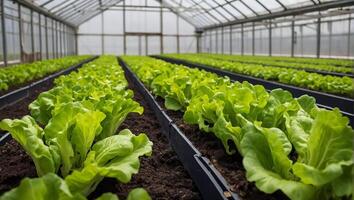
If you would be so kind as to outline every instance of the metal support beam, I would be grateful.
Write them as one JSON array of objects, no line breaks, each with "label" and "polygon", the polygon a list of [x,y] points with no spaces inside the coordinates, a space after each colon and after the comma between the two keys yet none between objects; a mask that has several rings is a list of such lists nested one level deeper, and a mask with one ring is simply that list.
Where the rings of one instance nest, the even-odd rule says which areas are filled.
[{"label": "metal support beam", "polygon": [[232,26],[228,27],[230,28],[229,39],[230,48],[229,46],[230,50],[230,55],[232,55],[233,51],[233,46],[232,42],[233,44],[232,37]]},{"label": "metal support beam", "polygon": [[244,55],[244,24],[241,24],[241,55]]},{"label": "metal support beam", "polygon": [[224,27],[222,27],[221,30],[221,54],[224,54]]},{"label": "metal support beam", "polygon": [[254,57],[255,53],[255,24],[253,21],[252,26],[252,54]]},{"label": "metal support beam", "polygon": [[273,21],[269,20],[269,56],[272,56],[272,22]]},{"label": "metal support beam", "polygon": [[349,6],[353,5],[354,1],[354,0],[338,0],[334,1],[324,2],[323,3],[315,5],[311,5],[298,8],[289,9],[282,11],[275,12],[270,14],[266,14],[245,19],[235,20],[230,22],[222,23],[215,25],[201,27],[201,29],[206,30],[217,28],[219,28],[223,26],[235,25],[240,24],[265,20],[271,19],[288,16],[295,15],[300,15],[306,13],[317,11],[328,10],[328,9],[342,7]]},{"label": "metal support beam", "polygon": [[32,45],[31,44],[32,57],[35,53],[35,49],[34,36],[33,21],[33,10],[30,10],[30,24],[31,28],[30,26],[31,36],[31,43]]},{"label": "metal support beam", "polygon": [[177,30],[177,52],[179,55],[180,51],[180,34],[179,19],[179,15],[177,15],[176,20],[176,24],[177,28],[176,26]]},{"label": "metal support beam", "polygon": [[352,20],[349,14],[348,25],[348,37],[347,35],[348,39],[348,45],[347,52],[347,56],[350,57],[351,50],[350,46],[351,42],[351,27],[352,29],[351,24],[351,20]]},{"label": "metal support beam", "polygon": [[19,25],[19,35],[20,51],[20,60],[22,63],[23,44],[23,37],[22,37],[24,33],[22,29],[22,11],[21,6],[22,5],[18,4],[18,9]]},{"label": "metal support beam", "polygon": [[61,22],[69,26],[70,27],[74,28],[76,26],[72,24],[57,17],[45,10],[40,7],[39,7],[35,5],[29,1],[25,0],[12,0],[14,1],[21,5],[22,5],[28,8],[44,15],[51,18]]},{"label": "metal support beam", "polygon": [[215,31],[215,36],[216,40],[215,45],[216,43],[215,47],[216,45],[216,52],[218,55],[219,51],[219,41],[218,32],[219,32],[217,28]]},{"label": "metal support beam", "polygon": [[38,25],[39,29],[39,48],[40,54],[39,59],[42,60],[42,35],[41,20],[41,16],[39,13],[38,18],[39,27]]},{"label": "metal support beam", "polygon": [[161,32],[160,41],[160,53],[163,54],[164,52],[163,45],[164,47],[163,42],[163,9],[161,5],[160,10],[160,34]]},{"label": "metal support beam", "polygon": [[105,47],[104,42],[105,44],[104,38],[104,34],[103,36],[104,30],[104,14],[102,11],[101,16],[102,14],[101,19],[101,34],[102,32],[101,39],[101,49],[102,47],[101,52],[101,54],[104,55],[105,53]]},{"label": "metal support beam", "polygon": [[[295,23],[294,19],[291,23],[291,57],[294,57],[295,45]],[[292,17],[295,18],[295,16]]]},{"label": "metal support beam", "polygon": [[49,44],[48,39],[48,26],[47,19],[49,19],[45,16],[44,15],[45,19],[45,30],[46,44],[46,59],[49,59],[49,49],[48,44],[49,46],[48,42]]},{"label": "metal support beam", "polygon": [[212,53],[212,33],[213,32],[209,31],[209,44],[210,42],[209,47],[209,53]]},{"label": "metal support beam", "polygon": [[7,57],[7,45],[6,41],[7,43],[6,34],[7,36],[6,32],[5,19],[4,1],[6,0],[1,0],[1,20],[2,24],[1,22],[2,28],[2,36],[3,50],[3,54],[4,64],[6,67],[8,62]]},{"label": "metal support beam", "polygon": [[[124,55],[126,55],[127,49],[126,40],[127,42],[126,37],[126,17],[125,6],[125,2],[127,1],[123,1],[123,35],[124,33],[123,40],[123,49]],[[148,52],[145,53],[148,54]],[[147,46],[147,43],[146,44]]]},{"label": "metal support beam", "polygon": [[316,39],[317,43],[316,48],[317,46],[316,51],[316,57],[319,58],[320,58],[321,46],[321,18],[318,18],[317,23],[317,35]]}]

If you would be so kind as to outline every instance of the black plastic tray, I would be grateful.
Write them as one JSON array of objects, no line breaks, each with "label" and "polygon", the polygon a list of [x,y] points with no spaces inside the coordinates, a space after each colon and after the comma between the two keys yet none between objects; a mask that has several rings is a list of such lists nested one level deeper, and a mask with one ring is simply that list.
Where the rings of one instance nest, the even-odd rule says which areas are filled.
[{"label": "black plastic tray", "polygon": [[[87,63],[90,62],[98,57],[99,56],[95,56],[91,58],[90,58],[72,66],[66,69],[53,74],[46,77],[27,86],[18,89],[11,92],[0,97],[0,109],[1,109],[7,106],[14,104],[24,98],[28,97],[32,90],[33,90],[49,81],[50,81],[62,75],[65,75]],[[2,134],[0,131],[0,146],[5,144],[7,141],[11,139],[11,134],[7,132],[3,132]]]},{"label": "black plastic tray", "polygon": [[37,88],[50,81],[62,75],[65,75],[87,63],[97,58],[97,56],[94,57],[90,58],[72,66],[68,68],[50,75],[43,78],[35,82],[23,87],[16,90],[10,92],[2,96],[0,96],[0,109],[13,104],[24,98],[28,97],[32,90]]},{"label": "black plastic tray", "polygon": [[324,108],[328,109],[332,109],[337,106],[341,111],[341,113],[349,118],[352,125],[354,125],[354,99],[339,96],[325,93],[302,88],[262,79],[234,73],[215,68],[178,59],[164,57],[162,56],[150,56],[152,57],[176,64],[180,64],[188,67],[195,68],[203,69],[203,70],[215,73],[221,76],[228,76],[232,80],[241,82],[243,81],[247,81],[253,84],[263,85],[266,89],[270,90],[278,88],[281,88],[290,92],[296,97],[298,97],[306,94],[311,96],[315,98],[318,106]]},{"label": "black plastic tray", "polygon": [[128,79],[134,83],[142,94],[149,105],[153,110],[161,125],[164,133],[167,137],[171,146],[177,154],[181,162],[192,178],[202,195],[204,199],[217,200],[235,200],[239,199],[238,195],[230,190],[228,184],[221,174],[214,167],[207,158],[203,157],[200,153],[171,119],[163,110],[149,91],[125,63],[122,59],[118,58],[119,63],[127,73]]}]

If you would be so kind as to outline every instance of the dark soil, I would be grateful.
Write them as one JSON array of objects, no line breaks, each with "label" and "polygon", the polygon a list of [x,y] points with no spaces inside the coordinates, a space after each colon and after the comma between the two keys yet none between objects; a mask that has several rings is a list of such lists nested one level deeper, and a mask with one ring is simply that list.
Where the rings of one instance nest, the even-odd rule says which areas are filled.
[{"label": "dark soil", "polygon": [[25,115],[29,114],[29,112],[28,105],[36,99],[40,93],[50,90],[53,86],[53,82],[51,81],[49,82],[45,82],[42,86],[35,88],[37,89],[32,90],[29,96],[19,101],[0,110],[0,120],[5,118],[9,118],[13,119],[16,118],[20,118]]},{"label": "dark soil", "polygon": [[36,170],[34,164],[29,156],[25,152],[23,149],[15,140],[12,139],[4,145],[0,147],[0,196],[4,192],[18,186],[21,180],[26,177],[36,177]]},{"label": "dark soil", "polygon": [[209,159],[216,168],[223,176],[229,184],[231,190],[239,195],[242,199],[253,200],[277,200],[281,199],[283,200],[288,199],[285,195],[280,192],[277,192],[271,195],[265,193],[256,188],[255,184],[247,181],[246,176],[246,172],[242,164],[242,156],[237,153],[233,155],[227,155],[222,144],[212,133],[207,133],[199,130],[198,125],[189,125],[183,122],[183,113],[179,111],[175,111],[167,110],[164,105],[164,101],[161,97],[157,97],[157,101],[160,105],[177,125],[186,136],[201,153],[201,154]]},{"label": "dark soil", "polygon": [[155,200],[170,200],[174,199],[183,200],[196,200],[201,199],[201,195],[188,174],[174,152],[169,145],[168,140],[162,132],[159,123],[152,110],[142,96],[131,82],[130,80],[129,88],[134,91],[134,100],[140,103],[144,108],[144,113],[140,116],[134,113],[129,114],[127,118],[121,126],[120,130],[128,128],[135,134],[142,133],[146,133],[151,141],[153,142],[153,152],[151,157],[144,157],[140,159],[141,166],[138,174],[135,174],[130,182],[126,184],[119,183],[115,180],[111,179],[106,179],[101,182],[95,191],[89,198],[93,198],[98,196],[105,192],[111,192],[115,193],[124,199],[131,190],[138,187],[142,187],[146,189],[150,195]]},{"label": "dark soil", "polygon": [[[26,177],[36,177],[36,172],[34,164],[29,156],[25,152],[21,146],[15,141],[15,140],[11,139],[1,147],[0,145],[0,194],[12,188],[17,187],[22,179]],[[15,103],[0,110],[0,120],[7,118],[20,118],[25,115],[29,114],[28,105],[37,98],[40,93],[48,90],[53,87],[53,82],[44,84],[43,86],[37,88],[31,92],[29,96]],[[0,135],[1,137],[1,130]]]}]

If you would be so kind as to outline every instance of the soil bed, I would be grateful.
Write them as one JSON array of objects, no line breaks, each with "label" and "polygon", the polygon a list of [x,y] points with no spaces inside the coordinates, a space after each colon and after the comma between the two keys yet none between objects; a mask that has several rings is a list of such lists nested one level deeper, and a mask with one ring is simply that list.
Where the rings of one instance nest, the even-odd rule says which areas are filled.
[{"label": "soil bed", "polygon": [[[21,180],[26,177],[36,177],[36,170],[34,164],[31,159],[26,153],[22,147],[14,140],[10,139],[6,144],[0,147],[0,195],[4,192],[18,186]],[[0,120],[7,118],[20,118],[29,113],[28,105],[36,99],[40,93],[48,90],[53,87],[53,83],[51,82],[43,85],[35,90],[31,91],[29,96],[14,104],[6,107],[0,110]],[[0,129],[0,137],[2,131]]]},{"label": "soil bed", "polygon": [[129,81],[129,89],[134,90],[134,100],[140,103],[144,108],[144,113],[140,116],[134,113],[129,114],[127,118],[120,127],[120,130],[128,128],[135,134],[142,133],[146,133],[151,141],[153,142],[153,152],[151,157],[144,157],[140,159],[141,165],[138,174],[133,175],[132,179],[128,184],[123,184],[111,179],[106,179],[100,183],[96,190],[90,197],[92,198],[96,197],[105,192],[112,192],[117,194],[120,198],[125,199],[129,191],[137,187],[142,187],[146,189],[154,200],[196,200],[201,199],[201,195],[190,177],[175,153],[171,148],[165,135],[162,133],[160,125],[152,110],[132,82],[133,81]]},{"label": "soil bed", "polygon": [[255,184],[247,181],[246,176],[246,172],[242,164],[242,159],[241,155],[237,153],[231,156],[226,153],[222,144],[212,133],[207,133],[200,130],[197,125],[189,125],[183,122],[183,113],[179,111],[175,111],[167,110],[164,105],[164,100],[160,97],[156,97],[157,101],[159,104],[186,136],[201,153],[201,154],[209,159],[216,168],[222,175],[230,185],[231,190],[239,195],[242,199],[253,200],[285,200],[289,199],[281,192],[276,192],[270,195],[263,192],[256,188]]},{"label": "soil bed", "polygon": [[31,92],[29,96],[23,99],[12,105],[6,107],[0,110],[0,120],[4,119],[5,118],[12,118],[10,119],[16,118],[20,118],[25,115],[29,114],[29,112],[28,105],[36,99],[40,93],[50,90],[54,85],[53,86],[53,81],[50,81],[50,83],[47,82],[42,85],[43,86],[38,87],[37,86],[35,90],[31,90]]},{"label": "soil bed", "polygon": [[[188,174],[169,145],[168,141],[163,133],[156,117],[143,98],[141,94],[139,94],[134,86],[130,84],[129,88],[134,91],[134,99],[144,107],[144,113],[142,116],[133,113],[129,114],[127,118],[119,129],[129,128],[135,134],[142,133],[146,133],[153,144],[153,152],[151,157],[142,157],[140,162],[141,166],[138,174],[133,175],[131,182],[124,184],[120,183],[113,179],[105,179],[100,183],[95,191],[90,195],[89,199],[93,199],[105,192],[110,192],[115,193],[124,200],[129,191],[137,187],[142,187],[146,189],[154,200],[165,200],[169,199],[188,200],[196,200],[201,199],[201,195]],[[36,177],[36,171],[33,163],[31,159],[17,142],[11,139],[4,145],[0,147],[0,195],[4,192],[18,186],[21,180],[26,177]],[[53,86],[49,84],[46,88],[42,88],[34,93],[29,97],[13,105],[0,110],[0,119],[7,118],[19,118],[29,113],[28,106],[32,101],[36,99],[39,93],[49,89]]]}]

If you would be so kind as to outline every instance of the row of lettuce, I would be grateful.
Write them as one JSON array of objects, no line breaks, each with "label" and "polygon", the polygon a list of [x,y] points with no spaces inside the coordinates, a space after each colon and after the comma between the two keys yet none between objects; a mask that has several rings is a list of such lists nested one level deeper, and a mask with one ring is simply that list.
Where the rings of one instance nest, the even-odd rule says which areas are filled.
[{"label": "row of lettuce", "polygon": [[209,57],[190,54],[168,54],[163,56],[172,58],[184,60],[212,67],[218,68],[224,70],[259,78],[278,82],[296,86],[309,89],[333,94],[348,97],[353,97],[354,93],[354,86],[353,79],[346,76],[342,77],[326,75],[316,74],[318,73],[312,73],[301,70],[281,68],[277,67],[264,66],[256,64],[248,64],[217,59]]},{"label": "row of lettuce", "polygon": [[[282,58],[276,57],[254,56],[229,55],[223,54],[225,55],[217,54],[198,54],[199,56],[203,56],[213,58],[227,60],[235,62],[247,63],[254,64],[258,64],[266,66],[270,66],[279,67],[299,69],[308,70],[314,70],[328,72],[334,72],[346,74],[352,74],[353,72],[353,68],[342,66],[340,66],[324,64],[317,63],[317,64],[308,63],[304,63],[293,61],[288,61],[286,57],[284,61]],[[354,60],[352,64],[354,67]]]},{"label": "row of lettuce", "polygon": [[315,58],[295,57],[275,56],[270,56],[272,57],[266,56],[257,56],[245,55],[239,56],[241,55],[235,55],[235,57],[239,58],[239,57],[247,59],[247,58],[255,60],[272,61],[276,61],[290,63],[297,63],[302,64],[317,65],[326,66],[341,67],[354,68],[354,60],[350,59],[344,59],[324,58],[319,58],[321,59]]},{"label": "row of lettuce", "polygon": [[91,57],[92,56],[70,56],[62,58],[48,60],[33,62],[35,63],[21,64],[4,68],[0,68],[0,92],[7,91],[10,87],[20,85],[24,83],[44,77],[52,73],[69,67],[79,63]]},{"label": "row of lettuce", "polygon": [[167,109],[184,112],[183,118],[185,123],[198,125],[200,129],[208,133],[213,133],[222,143],[227,153],[231,155],[238,151],[243,157],[243,163],[248,181],[255,183],[260,190],[270,194],[280,190],[291,199],[301,200],[324,199],[347,197],[352,195],[353,140],[354,130],[348,125],[349,120],[341,115],[338,109],[330,111],[318,108],[315,103],[315,99],[306,95],[295,99],[289,92],[279,89],[267,92],[263,86],[246,83],[232,82],[228,79],[202,70],[188,68],[181,65],[176,65],[148,57],[132,57],[126,56],[124,60],[150,90],[156,95],[165,99],[165,105]]},{"label": "row of lettuce", "polygon": [[[56,79],[54,88],[46,92],[41,93],[37,99],[29,105],[30,115],[25,116],[21,119],[5,119],[0,122],[0,129],[9,131],[11,135],[24,149],[34,162],[39,178],[29,179],[24,179],[18,187],[4,194],[0,199],[4,200],[11,199],[84,199],[95,190],[104,177],[113,178],[122,183],[126,183],[130,181],[133,174],[138,172],[140,165],[139,157],[148,156],[152,153],[152,143],[144,133],[135,136],[130,130],[125,129],[116,134],[119,127],[129,113],[133,112],[141,114],[144,108],[132,99],[133,92],[127,89],[127,82],[124,76],[124,71],[118,66],[116,58],[112,56],[103,56],[85,65],[77,71],[66,76],[62,76]],[[151,199],[144,189],[138,188],[129,193],[128,200],[142,200]],[[108,199],[119,199],[115,194],[107,193],[97,199],[103,200]]]}]

